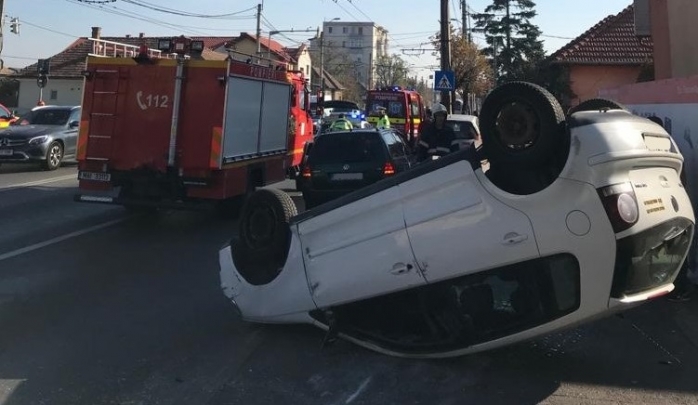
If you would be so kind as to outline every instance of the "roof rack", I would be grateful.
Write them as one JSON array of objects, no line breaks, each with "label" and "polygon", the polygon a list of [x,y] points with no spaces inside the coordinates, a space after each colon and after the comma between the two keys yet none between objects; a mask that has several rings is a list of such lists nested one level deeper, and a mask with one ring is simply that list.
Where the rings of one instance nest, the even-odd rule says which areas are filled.
[{"label": "roof rack", "polygon": [[[95,38],[88,38],[88,41],[91,41],[92,49],[88,56],[107,57],[137,57],[140,50],[140,45],[134,45],[99,39]],[[148,57],[153,58],[160,58],[173,59],[177,57],[177,54],[168,54],[156,49],[148,48]]]}]

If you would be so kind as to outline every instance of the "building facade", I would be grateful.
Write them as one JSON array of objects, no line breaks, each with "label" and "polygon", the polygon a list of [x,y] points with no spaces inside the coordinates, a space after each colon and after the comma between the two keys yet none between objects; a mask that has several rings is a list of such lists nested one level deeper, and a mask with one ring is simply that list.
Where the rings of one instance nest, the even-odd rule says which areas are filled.
[{"label": "building facade", "polygon": [[[350,71],[354,73],[356,79],[364,88],[373,88],[376,62],[380,57],[388,55],[388,30],[371,22],[359,22],[327,21],[323,23],[322,41],[315,40],[311,42],[311,50],[319,53],[321,44],[325,55],[325,62],[330,65],[341,59],[341,63],[349,63]],[[325,66],[325,70],[334,70],[329,66]]]}]

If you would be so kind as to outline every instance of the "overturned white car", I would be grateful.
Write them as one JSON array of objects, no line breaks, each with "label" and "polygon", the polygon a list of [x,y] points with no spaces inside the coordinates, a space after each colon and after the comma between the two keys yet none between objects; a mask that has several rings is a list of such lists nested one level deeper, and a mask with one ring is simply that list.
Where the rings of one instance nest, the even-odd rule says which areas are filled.
[{"label": "overturned white car", "polygon": [[[246,321],[265,323],[309,323],[325,329],[328,338],[341,337],[382,353],[410,357],[446,357],[470,353],[521,341],[587,321],[670,292],[693,236],[694,212],[679,177],[683,159],[672,139],[660,126],[601,99],[579,105],[566,117],[554,97],[536,85],[514,81],[492,91],[482,106],[480,120],[483,145],[479,150],[460,151],[431,161],[298,215],[291,197],[278,190],[260,189],[247,199],[240,220],[239,235],[220,251],[222,289]],[[487,158],[490,167],[485,173],[478,163]]]}]

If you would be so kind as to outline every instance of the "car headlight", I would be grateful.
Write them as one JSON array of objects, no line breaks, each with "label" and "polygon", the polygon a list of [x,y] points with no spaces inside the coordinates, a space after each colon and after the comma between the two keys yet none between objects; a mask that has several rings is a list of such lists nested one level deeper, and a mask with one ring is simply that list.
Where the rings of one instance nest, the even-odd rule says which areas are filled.
[{"label": "car headlight", "polygon": [[39,145],[45,143],[49,138],[49,136],[45,135],[41,136],[38,136],[30,139],[29,142],[30,145]]}]

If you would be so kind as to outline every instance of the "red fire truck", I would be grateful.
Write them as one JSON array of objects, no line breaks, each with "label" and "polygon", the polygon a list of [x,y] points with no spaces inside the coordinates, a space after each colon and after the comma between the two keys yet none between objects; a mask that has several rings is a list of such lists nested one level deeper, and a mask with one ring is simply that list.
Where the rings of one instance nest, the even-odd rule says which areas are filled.
[{"label": "red fire truck", "polygon": [[377,109],[381,107],[386,109],[391,125],[403,133],[406,139],[413,140],[419,136],[418,131],[421,121],[424,118],[426,106],[422,97],[417,91],[405,89],[398,86],[393,86],[389,87],[383,87],[368,91],[366,99],[366,113],[368,122],[374,125],[378,122]]},{"label": "red fire truck", "polygon": [[81,193],[75,196],[76,201],[122,205],[129,207],[196,209],[211,203],[232,203],[237,208],[245,195],[257,187],[284,180],[288,175],[296,173],[302,157],[303,145],[313,137],[306,80],[301,72],[288,71],[265,60],[264,65],[254,62],[254,55],[245,60],[202,60],[203,43],[183,37],[159,40],[158,51],[142,46],[137,58],[88,56],[86,69],[77,155]]}]

